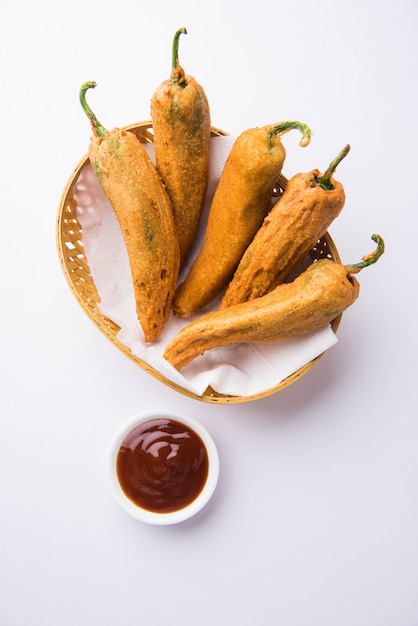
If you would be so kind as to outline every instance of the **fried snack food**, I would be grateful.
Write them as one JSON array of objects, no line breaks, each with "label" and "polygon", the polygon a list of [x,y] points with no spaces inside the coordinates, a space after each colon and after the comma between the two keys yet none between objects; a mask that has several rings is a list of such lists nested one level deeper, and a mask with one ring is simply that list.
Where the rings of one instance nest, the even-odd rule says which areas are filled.
[{"label": "fried snack food", "polygon": [[181,28],[175,33],[172,49],[172,68],[170,78],[166,80],[156,89],[151,101],[151,113],[154,135],[154,144],[157,169],[165,185],[172,204],[180,249],[181,267],[184,263],[194,240],[205,199],[208,185],[211,125],[208,99],[202,86],[191,76],[187,75],[179,64],[178,53],[178,44],[180,35],[187,32],[185,28]]},{"label": "fried snack food", "polygon": [[223,169],[210,209],[203,244],[196,258],[184,280],[177,288],[173,304],[174,313],[179,317],[186,318],[200,311],[214,299],[231,279],[243,254],[259,228],[270,208],[273,191],[280,176],[285,158],[285,151],[280,136],[292,129],[298,129],[302,134],[301,145],[305,146],[310,142],[311,131],[307,125],[297,121],[288,121],[277,124],[249,129],[240,134],[234,143]]},{"label": "fried snack food", "polygon": [[287,279],[297,266],[327,231],[328,227],[340,213],[345,203],[345,192],[341,183],[332,178],[337,166],[350,150],[350,146],[346,145],[322,175],[317,169],[310,172],[297,174],[290,179],[282,196],[272,208],[244,254],[222,299],[220,309],[262,296]]},{"label": "fried snack food", "polygon": [[170,200],[162,182],[150,158],[141,143],[133,133],[118,128],[108,131],[102,126],[86,102],[85,95],[87,90],[96,86],[95,82],[87,82],[80,89],[80,101],[83,109],[90,120],[93,132],[89,147],[89,159],[101,185],[114,211],[122,232],[130,264],[137,314],[146,342],[152,342],[159,337],[169,316],[179,271],[180,259],[179,247]]},{"label": "fried snack food", "polygon": [[171,341],[165,349],[164,358],[178,370],[180,370],[206,351],[216,347],[239,343],[275,343],[320,329],[328,324],[350,306],[359,296],[359,283],[353,275],[363,268],[376,262],[384,251],[384,241],[378,234],[371,237],[377,244],[376,250],[355,265],[342,265],[329,259],[322,259],[312,264],[292,282],[280,285],[264,296],[250,301],[208,313],[185,326]]}]

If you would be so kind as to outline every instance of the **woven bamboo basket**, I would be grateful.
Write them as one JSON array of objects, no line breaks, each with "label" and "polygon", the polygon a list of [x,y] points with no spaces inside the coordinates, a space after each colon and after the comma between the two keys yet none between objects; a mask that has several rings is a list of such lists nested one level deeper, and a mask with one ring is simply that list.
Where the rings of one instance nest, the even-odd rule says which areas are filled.
[{"label": "woven bamboo basket", "polygon": [[[322,356],[320,355],[299,369],[275,386],[259,394],[244,396],[233,396],[221,394],[209,387],[199,396],[171,381],[154,368],[136,356],[117,338],[120,327],[99,310],[100,297],[92,278],[84,250],[82,229],[77,219],[75,201],[73,192],[81,171],[89,162],[87,153],[79,162],[70,176],[61,196],[56,223],[56,238],[58,254],[62,270],[72,293],[83,310],[105,337],[110,341],[124,354],[146,372],[164,384],[191,398],[211,403],[226,404],[249,402],[278,392],[296,382],[309,371]],[[338,251],[328,232],[317,244],[310,253],[312,261],[327,257],[341,263]],[[152,126],[150,120],[123,127],[134,133],[144,143],[153,142]],[[280,194],[286,186],[287,179],[282,176],[278,182],[276,193]],[[225,136],[229,134],[212,126],[212,136]],[[338,327],[342,317],[340,314],[331,324],[334,333]]]}]

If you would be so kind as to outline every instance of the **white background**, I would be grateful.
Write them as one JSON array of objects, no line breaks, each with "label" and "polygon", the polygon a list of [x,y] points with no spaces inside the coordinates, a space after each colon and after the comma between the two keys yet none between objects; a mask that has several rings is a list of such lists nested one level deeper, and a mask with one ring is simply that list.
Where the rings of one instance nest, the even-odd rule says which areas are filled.
[{"label": "white background", "polygon": [[[416,388],[417,354],[417,291],[416,254],[418,198],[417,0],[288,1],[246,0],[199,2],[183,0],[56,3],[0,0],[1,228],[0,356],[1,360],[0,477],[0,626],[126,626],[137,624],[187,626],[416,626],[418,622],[418,438]],[[337,343],[304,378],[284,391],[255,402],[222,407],[184,397],[150,377],[109,344],[82,311],[69,290],[60,269],[55,246],[55,220],[62,190],[75,164],[86,152],[91,129],[78,103],[78,88],[88,79],[99,83],[89,100],[103,124],[110,128],[149,118],[149,101],[155,88],[169,75],[172,34],[183,24],[189,33],[181,38],[180,61],[204,86],[211,103],[212,124],[234,134],[249,127],[289,119],[303,119],[316,133],[308,149],[299,149],[297,133],[286,135],[286,176],[317,167],[323,170],[344,144],[351,143],[351,152],[337,172],[347,191],[346,207],[330,229],[344,262],[352,264],[374,248],[371,233],[381,233],[388,249],[378,263],[360,273],[361,297],[343,316]],[[105,477],[106,450],[116,428],[134,413],[159,406],[176,408],[202,421],[218,445],[221,463],[220,483],[208,507],[192,520],[172,527],[152,527],[132,520],[112,499]]]}]

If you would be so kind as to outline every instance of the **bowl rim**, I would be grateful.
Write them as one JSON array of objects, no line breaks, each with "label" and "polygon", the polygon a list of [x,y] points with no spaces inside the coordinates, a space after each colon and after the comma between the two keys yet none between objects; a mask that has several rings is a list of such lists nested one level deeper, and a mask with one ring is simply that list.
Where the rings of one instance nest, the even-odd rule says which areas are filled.
[{"label": "bowl rim", "polygon": [[[155,525],[164,525],[175,524],[186,520],[198,513],[208,502],[212,496],[218,483],[219,473],[219,455],[214,440],[208,431],[199,421],[180,411],[163,408],[156,408],[143,411],[132,416],[119,425],[112,438],[108,449],[107,466],[107,477],[111,492],[114,498],[123,510],[139,521]],[[139,506],[129,499],[122,489],[117,476],[116,463],[118,453],[123,440],[135,427],[148,421],[162,418],[171,419],[183,424],[198,434],[204,444],[208,457],[209,466],[207,480],[200,494],[188,505],[176,511],[168,513],[159,513],[150,511]]]}]

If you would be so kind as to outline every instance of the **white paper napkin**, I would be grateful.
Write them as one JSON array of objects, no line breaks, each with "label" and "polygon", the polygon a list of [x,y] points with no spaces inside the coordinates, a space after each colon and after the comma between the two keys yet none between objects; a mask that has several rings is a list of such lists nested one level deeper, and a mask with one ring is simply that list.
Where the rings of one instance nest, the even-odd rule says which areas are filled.
[{"label": "white paper napkin", "polygon": [[[212,349],[194,360],[179,373],[162,357],[165,347],[171,338],[192,319],[183,320],[171,315],[160,338],[151,345],[144,343],[142,331],[137,318],[128,258],[120,229],[112,208],[104,193],[89,163],[82,169],[74,188],[77,217],[82,229],[85,252],[93,279],[101,299],[100,310],[120,327],[118,338],[132,353],[152,366],[167,378],[198,395],[202,395],[209,385],[219,393],[246,396],[261,393],[277,385],[288,376],[336,343],[337,339],[330,326],[304,336],[274,344],[245,345],[241,344]],[[211,163],[208,193],[194,247],[191,251],[189,265],[196,254],[202,239],[207,215],[215,189],[225,161],[235,138],[230,136],[211,138]],[[150,156],[154,162],[153,144],[144,144]]]}]

